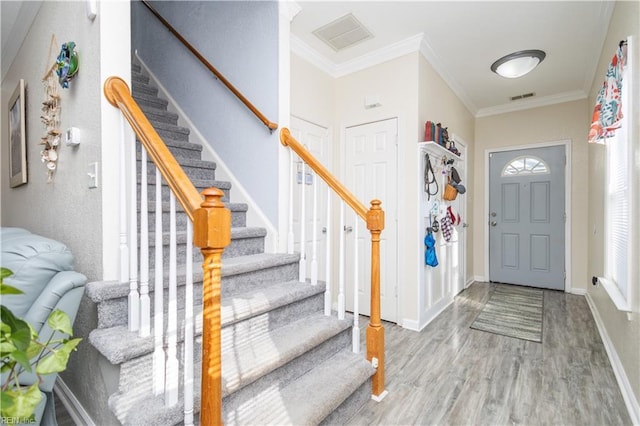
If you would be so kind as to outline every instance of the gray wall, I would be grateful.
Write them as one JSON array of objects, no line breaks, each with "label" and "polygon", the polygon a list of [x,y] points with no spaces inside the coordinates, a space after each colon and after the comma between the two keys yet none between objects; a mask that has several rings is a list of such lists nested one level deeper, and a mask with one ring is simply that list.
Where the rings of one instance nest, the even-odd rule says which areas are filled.
[{"label": "gray wall", "polygon": [[[92,22],[86,18],[84,3],[45,1],[42,5],[19,50],[2,81],[2,100],[1,197],[1,225],[27,228],[31,231],[60,241],[69,246],[75,257],[75,267],[92,280],[102,276],[102,188],[88,189],[86,174],[88,163],[101,161],[100,112],[102,94],[100,80],[99,18]],[[47,66],[52,65],[60,50],[60,44],[75,40],[80,60],[80,70],[68,89],[61,89],[61,128],[78,127],[82,133],[82,144],[76,148],[60,145],[58,168],[52,183],[48,183],[45,165],[40,160],[40,138],[45,132],[40,119],[44,93],[41,79]],[[4,109],[20,79],[24,79],[27,86],[26,93],[28,184],[15,188],[9,188],[8,169],[7,115]],[[52,33],[56,35],[58,43],[48,57]]]},{"label": "gray wall", "polygon": [[[132,43],[134,48],[226,164],[273,223],[278,224],[278,188],[277,176],[278,132],[271,134],[266,127],[187,50],[157,20],[143,5],[135,1],[132,5]],[[278,121],[278,2],[195,2],[155,1],[153,5],[192,45],[260,110],[272,121]]]}]

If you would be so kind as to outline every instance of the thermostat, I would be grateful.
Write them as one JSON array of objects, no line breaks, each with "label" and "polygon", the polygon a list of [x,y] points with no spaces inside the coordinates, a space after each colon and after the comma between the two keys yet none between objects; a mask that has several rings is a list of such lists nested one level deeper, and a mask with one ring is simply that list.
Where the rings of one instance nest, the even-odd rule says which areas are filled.
[{"label": "thermostat", "polygon": [[69,127],[64,133],[64,141],[66,145],[71,146],[76,146],[80,144],[80,133],[79,129],[74,127]]}]

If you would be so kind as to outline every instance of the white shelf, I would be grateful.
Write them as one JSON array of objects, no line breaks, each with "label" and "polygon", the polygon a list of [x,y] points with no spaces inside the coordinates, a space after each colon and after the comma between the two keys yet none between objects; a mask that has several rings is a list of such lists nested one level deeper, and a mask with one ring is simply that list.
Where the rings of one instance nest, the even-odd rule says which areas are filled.
[{"label": "white shelf", "polygon": [[450,156],[455,159],[461,160],[461,157],[450,151],[434,141],[425,141],[417,143],[420,148],[424,147],[428,149],[441,155],[446,155]]}]

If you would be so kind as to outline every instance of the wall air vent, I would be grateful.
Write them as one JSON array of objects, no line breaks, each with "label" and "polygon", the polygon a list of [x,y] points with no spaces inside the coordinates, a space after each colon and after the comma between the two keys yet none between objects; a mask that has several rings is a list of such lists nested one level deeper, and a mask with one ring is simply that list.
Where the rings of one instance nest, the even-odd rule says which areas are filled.
[{"label": "wall air vent", "polygon": [[352,14],[348,14],[313,31],[313,33],[334,50],[339,51],[371,38],[373,38],[373,34],[362,25]]},{"label": "wall air vent", "polygon": [[534,92],[530,92],[530,93],[523,94],[521,95],[517,95],[510,98],[511,102],[512,101],[529,98],[535,96],[535,94]]}]

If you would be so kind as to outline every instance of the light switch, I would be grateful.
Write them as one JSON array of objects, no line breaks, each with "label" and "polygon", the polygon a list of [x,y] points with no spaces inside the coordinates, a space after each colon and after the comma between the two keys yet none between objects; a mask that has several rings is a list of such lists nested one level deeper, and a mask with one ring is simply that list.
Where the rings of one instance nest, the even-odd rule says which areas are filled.
[{"label": "light switch", "polygon": [[95,162],[94,163],[90,163],[88,166],[88,173],[87,171],[88,179],[88,186],[90,189],[99,187],[98,186],[98,164],[99,163]]}]

